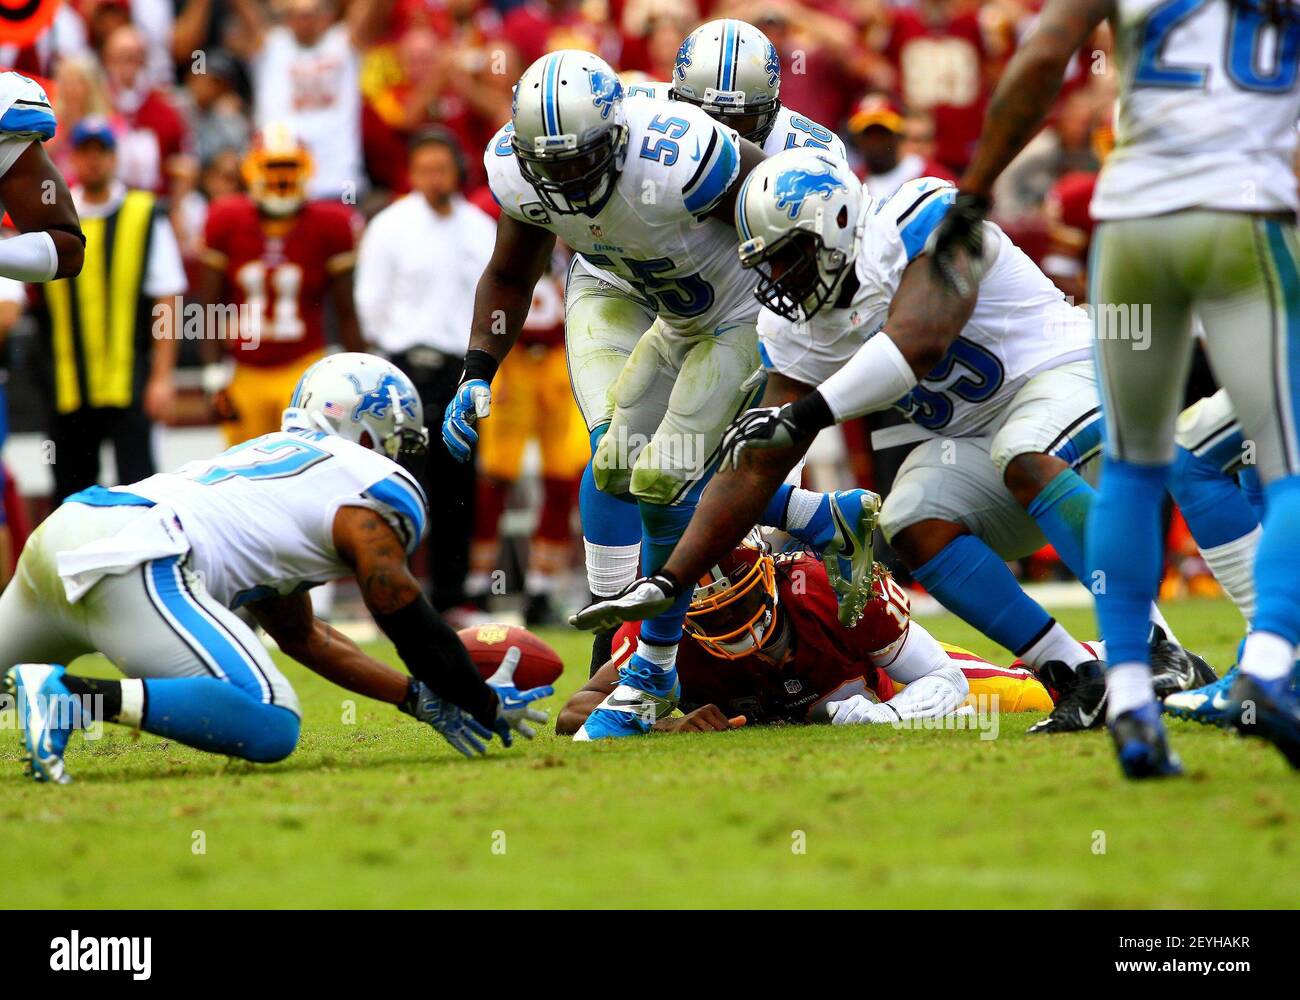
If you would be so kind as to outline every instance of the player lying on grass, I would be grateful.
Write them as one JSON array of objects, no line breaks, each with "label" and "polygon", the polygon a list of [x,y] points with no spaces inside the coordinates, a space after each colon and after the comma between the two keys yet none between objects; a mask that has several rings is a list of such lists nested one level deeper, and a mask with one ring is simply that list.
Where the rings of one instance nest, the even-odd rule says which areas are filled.
[{"label": "player lying on grass", "polygon": [[[253,439],[208,459],[113,490],[95,487],[72,496],[28,539],[13,582],[0,598],[0,664],[17,704],[33,779],[66,782],[63,754],[73,730],[101,720],[134,727],[204,750],[264,763],[283,759],[296,747],[301,720],[297,698],[256,635],[234,610],[246,607],[288,654],[339,685],[395,703],[440,731],[463,753],[481,752],[493,733],[509,746],[512,730],[531,737],[529,722],[547,718],[529,704],[552,689],[516,690],[506,669],[485,684],[455,633],[431,608],[405,562],[426,531],[426,503],[417,481],[397,462],[422,456],[427,446],[420,401],[410,381],[389,362],[365,354],[342,354],[317,362],[304,373],[285,412],[282,431]],[[311,614],[309,587],[355,575],[368,608],[415,678],[404,681]],[[124,681],[70,675],[61,664],[97,650],[128,676]]]},{"label": "player lying on grass", "polygon": [[[1034,732],[1072,731],[1100,725],[1106,689],[1103,665],[1019,587],[1004,561],[1027,556],[1049,540],[1078,579],[1085,580],[1083,530],[1095,491],[1081,475],[1099,451],[1101,421],[1087,314],[1071,306],[1026,255],[991,223],[979,281],[971,260],[961,261],[972,277],[964,294],[949,292],[924,259],[926,241],[955,196],[952,184],[930,177],[909,182],[887,200],[874,201],[844,165],[811,149],[780,152],[754,167],[736,200],[741,259],[759,273],[760,343],[768,376],[762,407],[748,411],[730,426],[721,446],[723,470],[707,488],[688,529],[659,573],[637,580],[624,594],[589,606],[573,618],[578,627],[598,627],[613,619],[641,616],[667,603],[746,533],[760,508],[824,426],[894,405],[929,436],[905,461],[879,515],[883,533],[916,577],[944,606],[1040,671],[1064,697]],[[1185,687],[1196,681],[1186,657],[1180,665]],[[1170,632],[1153,606],[1152,615],[1165,631],[1151,633],[1161,643]]]},{"label": "player lying on grass", "polygon": [[[971,697],[995,697],[1001,711],[1050,711],[1053,703],[1045,688],[1024,665],[1003,669],[955,647],[942,646],[920,623],[911,620],[908,595],[879,563],[875,567],[872,596],[856,626],[846,629],[838,621],[835,595],[823,566],[805,553],[774,555],[746,543],[729,554],[696,585],[678,661],[683,717],[653,719],[653,730],[680,732],[725,730],[741,717],[749,724],[786,722],[883,723],[955,713]],[[589,713],[616,690],[635,643],[636,626],[628,623],[617,633],[613,658],[560,710],[556,731],[582,741],[589,738],[583,725]]]}]

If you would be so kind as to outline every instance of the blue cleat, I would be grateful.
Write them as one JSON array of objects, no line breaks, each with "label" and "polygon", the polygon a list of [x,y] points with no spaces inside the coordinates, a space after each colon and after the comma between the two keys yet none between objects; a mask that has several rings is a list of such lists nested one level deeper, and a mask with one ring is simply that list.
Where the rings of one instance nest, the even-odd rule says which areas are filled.
[{"label": "blue cleat", "polygon": [[46,664],[18,664],[5,673],[5,690],[13,697],[24,736],[29,775],[34,781],[67,784],[72,780],[64,768],[63,755],[73,730],[79,726],[80,703],[61,681],[66,669],[62,666]]},{"label": "blue cleat", "polygon": [[873,593],[874,573],[873,537],[881,504],[881,497],[863,488],[828,494],[832,525],[830,538],[821,549],[821,557],[838,602],[839,621],[846,629],[855,626]]},{"label": "blue cleat", "polygon": [[1183,774],[1180,760],[1169,748],[1164,728],[1160,718],[1160,707],[1155,701],[1147,705],[1123,713],[1107,723],[1114,743],[1123,773],[1130,779],[1143,779],[1176,776]]},{"label": "blue cleat", "polygon": [[637,654],[633,654],[630,663],[619,670],[619,684],[589,716],[573,737],[576,742],[639,735],[649,732],[656,721],[668,717],[681,697],[677,669],[657,670]]},{"label": "blue cleat", "polygon": [[1231,717],[1231,724],[1244,735],[1257,736],[1272,742],[1281,752],[1293,768],[1300,769],[1300,699],[1294,691],[1291,676],[1268,681],[1243,673],[1237,679],[1228,695],[1229,705],[1227,712]]},{"label": "blue cleat", "polygon": [[1177,718],[1223,728],[1230,728],[1232,716],[1229,711],[1233,704],[1229,697],[1229,691],[1239,675],[1239,668],[1234,666],[1215,682],[1191,690],[1174,692],[1166,696],[1163,702],[1163,711]]}]

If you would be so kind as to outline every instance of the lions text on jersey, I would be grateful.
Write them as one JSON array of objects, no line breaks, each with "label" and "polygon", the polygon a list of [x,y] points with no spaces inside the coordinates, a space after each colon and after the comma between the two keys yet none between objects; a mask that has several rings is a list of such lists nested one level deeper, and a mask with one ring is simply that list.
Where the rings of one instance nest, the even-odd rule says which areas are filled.
[{"label": "lions text on jersey", "polygon": [[[982,278],[974,312],[944,358],[910,393],[895,404],[915,424],[950,437],[977,434],[996,420],[1002,408],[1032,374],[1067,362],[1088,359],[1091,346],[1090,323],[1085,313],[1067,303],[1058,289],[999,228],[989,222],[987,234],[995,243],[995,257]],[[764,365],[804,384],[819,385],[842,367],[860,346],[883,326],[905,269],[923,250],[930,235],[954,200],[955,188],[948,182],[929,177],[911,181],[884,202],[865,198],[860,219],[862,245],[854,264],[858,287],[847,308],[826,308],[807,321],[791,322],[766,309],[760,314],[758,326]]]},{"label": "lions text on jersey", "polygon": [[1099,220],[1152,216],[1194,207],[1253,212],[1296,210],[1299,205],[1293,168],[1300,100],[1300,22],[1289,20],[1279,29],[1262,12],[1224,0],[1116,0],[1117,58],[1123,68],[1114,149],[1103,166],[1092,204],[1092,215]]},{"label": "lions text on jersey", "polygon": [[488,146],[484,160],[492,193],[504,211],[515,219],[550,230],[599,270],[598,277],[617,276],[616,284],[642,298],[673,331],[691,335],[756,315],[752,278],[739,266],[734,228],[706,217],[735,181],[739,170],[739,148],[734,134],[691,105],[652,99],[639,99],[625,103],[628,131],[627,158],[610,198],[596,215],[562,215],[548,211],[521,173],[511,143],[512,125],[503,127]]}]

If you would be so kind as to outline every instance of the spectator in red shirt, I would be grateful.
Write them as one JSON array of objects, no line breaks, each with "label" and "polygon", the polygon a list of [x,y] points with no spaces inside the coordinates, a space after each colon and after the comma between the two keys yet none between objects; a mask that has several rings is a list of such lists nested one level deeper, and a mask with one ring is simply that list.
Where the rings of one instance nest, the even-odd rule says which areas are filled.
[{"label": "spectator in red shirt", "polygon": [[125,185],[161,193],[165,192],[168,160],[185,150],[187,139],[186,127],[180,115],[163,94],[152,85],[146,72],[147,48],[143,35],[134,25],[125,24],[113,30],[105,40],[102,55],[109,95],[115,112],[121,118],[125,131],[118,139],[119,177]]}]

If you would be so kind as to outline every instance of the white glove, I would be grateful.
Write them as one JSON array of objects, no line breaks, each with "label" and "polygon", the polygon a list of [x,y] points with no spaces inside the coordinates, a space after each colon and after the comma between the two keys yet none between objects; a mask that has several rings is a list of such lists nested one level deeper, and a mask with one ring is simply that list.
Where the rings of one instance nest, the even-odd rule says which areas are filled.
[{"label": "white glove", "polygon": [[896,723],[900,718],[897,712],[878,702],[859,694],[846,700],[827,703],[827,708],[831,723],[835,725],[870,724]]},{"label": "white glove", "polygon": [[669,609],[677,599],[680,589],[677,583],[669,576],[657,574],[636,579],[617,595],[594,602],[570,616],[569,623],[576,628],[589,631],[612,628],[623,622],[647,620]]}]

